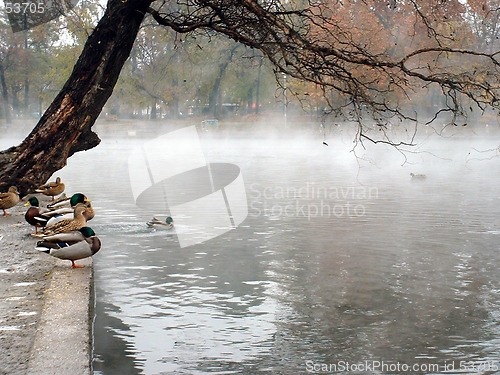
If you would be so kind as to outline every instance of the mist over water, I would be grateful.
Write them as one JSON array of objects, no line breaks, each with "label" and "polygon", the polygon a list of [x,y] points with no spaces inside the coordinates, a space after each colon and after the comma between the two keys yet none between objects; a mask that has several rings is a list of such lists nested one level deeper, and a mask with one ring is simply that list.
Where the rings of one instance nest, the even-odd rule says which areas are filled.
[{"label": "mist over water", "polygon": [[[403,154],[391,147],[367,144],[353,152],[352,132],[335,127],[323,135],[318,129],[299,131],[239,131],[199,132],[207,161],[239,165],[245,183],[249,215],[241,226],[207,242],[181,249],[175,232],[189,229],[177,226],[174,231],[151,230],[145,223],[154,216],[165,218],[167,212],[141,210],[133,201],[127,169],[128,156],[134,148],[174,128],[168,124],[157,123],[141,127],[100,124],[96,129],[104,140],[96,149],[72,156],[65,169],[56,174],[65,181],[68,193],[83,191],[95,206],[96,216],[89,224],[102,240],[103,248],[94,258],[96,299],[94,364],[95,374],[294,374],[310,372],[322,364],[361,363],[367,361],[442,366],[436,371],[395,371],[391,373],[443,373],[447,365],[468,361],[499,366],[500,354],[500,272],[500,215],[498,133],[486,132],[477,134],[465,129],[445,137],[423,132],[417,138],[419,146]],[[412,180],[409,172],[427,175],[423,180]],[[1,140],[1,147],[11,146],[10,140]],[[462,373],[479,373],[468,366]],[[350,373],[387,373],[376,370]]]}]

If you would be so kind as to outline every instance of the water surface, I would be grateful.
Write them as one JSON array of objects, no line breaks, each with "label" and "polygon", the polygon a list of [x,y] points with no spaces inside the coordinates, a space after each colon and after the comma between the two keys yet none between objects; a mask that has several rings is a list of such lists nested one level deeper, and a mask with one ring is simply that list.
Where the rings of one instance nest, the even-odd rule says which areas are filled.
[{"label": "water surface", "polygon": [[[75,155],[61,173],[69,192],[84,191],[93,201],[97,217],[90,223],[103,242],[103,248],[95,257],[96,309],[94,367],[97,374],[299,374],[314,370],[313,365],[380,361],[413,365],[438,364],[439,371],[416,371],[412,373],[445,373],[443,366],[462,361],[497,365],[500,358],[499,296],[500,170],[494,151],[479,154],[476,150],[495,149],[492,138],[430,138],[417,153],[403,155],[392,149],[378,146],[354,155],[350,138],[332,136],[325,147],[320,136],[262,138],[255,136],[202,134],[202,142],[208,161],[237,164],[241,169],[248,195],[249,216],[240,227],[205,243],[181,249],[174,231],[153,231],[144,224],[154,215],[166,217],[166,212],[146,212],[134,205],[128,179],[127,158],[133,148],[167,130],[163,129],[147,134],[123,131],[118,134],[104,132],[104,141],[97,149]],[[412,182],[409,172],[428,174],[426,180]],[[461,373],[494,373],[469,368]],[[374,370],[350,373],[388,373]]]}]

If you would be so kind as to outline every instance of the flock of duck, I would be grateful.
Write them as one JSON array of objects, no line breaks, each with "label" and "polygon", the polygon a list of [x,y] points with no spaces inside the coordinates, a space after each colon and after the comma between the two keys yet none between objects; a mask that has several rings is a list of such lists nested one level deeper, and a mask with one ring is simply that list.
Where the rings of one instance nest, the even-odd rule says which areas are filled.
[{"label": "flock of duck", "polygon": [[[83,259],[92,256],[100,250],[101,242],[92,229],[86,223],[94,218],[95,213],[90,201],[83,193],[75,193],[69,198],[64,194],[65,186],[58,176],[56,181],[45,184],[34,191],[52,197],[52,202],[48,204],[46,209],[41,209],[39,200],[34,196],[29,198],[25,206],[30,206],[25,214],[25,218],[28,223],[35,227],[35,232],[31,235],[43,238],[36,244],[35,249],[61,259],[70,260],[74,268],[84,267],[75,264],[75,260]],[[3,216],[9,216],[6,210],[15,207],[21,200],[17,187],[11,186],[6,193],[0,193],[0,207],[3,211]],[[169,229],[173,228],[173,220],[169,215],[164,222],[155,218],[146,223],[150,227]],[[426,175],[410,173],[412,180],[426,180]],[[37,232],[39,228],[43,228],[41,232]],[[0,240],[4,237],[0,233]]]},{"label": "flock of duck", "polygon": [[[86,225],[94,217],[95,213],[90,201],[83,193],[77,193],[68,198],[64,193],[65,186],[59,177],[54,182],[50,182],[39,187],[34,191],[52,197],[52,202],[45,208],[41,208],[38,198],[34,196],[30,197],[25,205],[29,207],[25,214],[25,220],[35,228],[35,232],[31,235],[42,238],[36,244],[35,249],[61,259],[70,260],[73,268],[80,268],[84,266],[74,264],[76,260],[87,258],[98,252],[101,247],[101,242],[92,229]],[[14,207],[21,201],[17,187],[11,186],[7,193],[0,193],[0,207],[3,211],[4,216],[9,216],[6,210]],[[37,230],[41,228],[41,233]]]},{"label": "flock of duck", "polygon": [[[92,229],[86,223],[94,218],[95,213],[90,201],[83,193],[75,193],[69,198],[64,194],[65,185],[58,176],[55,181],[42,185],[34,191],[52,197],[52,202],[45,208],[41,208],[38,198],[34,196],[30,197],[25,205],[29,207],[25,214],[25,218],[28,223],[35,227],[35,232],[31,235],[42,239],[36,243],[35,249],[61,259],[72,261],[72,267],[77,268],[83,267],[75,264],[76,260],[87,258],[98,252],[101,247],[101,242]],[[4,216],[9,216],[6,210],[15,207],[21,200],[17,187],[11,186],[7,193],[0,193],[0,207],[3,211]],[[147,222],[148,227],[160,229],[173,229],[173,220],[169,215],[164,222],[155,218]],[[0,240],[4,237],[0,233]]]}]

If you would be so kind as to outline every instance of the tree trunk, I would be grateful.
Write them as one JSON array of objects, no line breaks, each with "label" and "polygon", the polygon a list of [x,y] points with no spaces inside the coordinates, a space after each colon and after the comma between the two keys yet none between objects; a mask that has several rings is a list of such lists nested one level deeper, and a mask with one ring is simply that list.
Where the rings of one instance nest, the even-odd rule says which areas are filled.
[{"label": "tree trunk", "polygon": [[157,119],[157,102],[156,98],[152,98],[151,105],[150,119],[152,120]]},{"label": "tree trunk", "polygon": [[3,66],[1,62],[0,63],[0,79],[1,91],[2,93],[0,102],[2,102],[5,119],[7,124],[11,124],[11,115],[9,105],[8,94],[8,90],[5,79],[5,75]]},{"label": "tree trunk", "polygon": [[14,112],[18,117],[20,113],[21,104],[18,96],[21,89],[22,88],[17,85],[13,85],[11,88],[12,96],[12,107]]},{"label": "tree trunk", "polygon": [[177,91],[178,83],[177,77],[173,77],[172,82],[173,89],[172,92],[172,97],[171,104],[172,102],[173,111],[172,118],[176,119],[177,118],[179,117],[179,99],[177,95]]},{"label": "tree trunk", "polygon": [[219,97],[219,93],[221,80],[226,67],[227,67],[228,63],[223,63],[219,65],[219,73],[215,80],[211,91],[209,95],[209,111],[212,117],[216,117],[217,115],[217,101]]},{"label": "tree trunk", "polygon": [[28,78],[25,79],[24,88],[24,115],[25,117],[30,115],[30,114],[29,105],[30,107],[29,100],[29,87],[30,87]]},{"label": "tree trunk", "polygon": [[260,108],[260,93],[261,83],[262,71],[262,67],[264,59],[264,57],[262,56],[259,62],[258,73],[256,85],[256,99],[255,114],[259,114]]},{"label": "tree trunk", "polygon": [[[24,89],[24,115],[25,117],[30,114],[29,105],[29,90],[30,84],[28,76],[28,72],[25,72],[26,78],[25,76]],[[28,45],[27,31],[26,29],[25,34],[24,47],[27,60],[28,58],[29,60]],[[29,65],[29,61],[25,61],[24,63],[25,63],[28,68]]]},{"label": "tree trunk", "polygon": [[23,196],[37,186],[45,182],[53,173],[66,165],[66,159],[76,152],[90,149],[98,145],[101,141],[91,129],[106,102],[112,93],[122,68],[129,55],[144,15],[152,0],[109,0],[107,10],[93,32],[88,39],[68,81],[43,115],[34,129],[20,145],[0,152],[0,192],[12,185],[17,186]]},{"label": "tree trunk", "polygon": [[[209,96],[209,110],[213,117],[218,118],[218,113],[222,107],[222,103],[220,103],[220,97],[221,99],[220,90],[221,82],[227,68],[229,64],[232,60],[234,53],[237,47],[233,47],[229,52],[229,56],[228,56],[227,60],[219,64],[219,70],[213,86]],[[219,103],[216,102],[219,101]]]},{"label": "tree trunk", "polygon": [[247,96],[247,114],[249,114],[253,112],[253,107],[254,103],[253,92],[254,88],[252,87],[250,87]]}]

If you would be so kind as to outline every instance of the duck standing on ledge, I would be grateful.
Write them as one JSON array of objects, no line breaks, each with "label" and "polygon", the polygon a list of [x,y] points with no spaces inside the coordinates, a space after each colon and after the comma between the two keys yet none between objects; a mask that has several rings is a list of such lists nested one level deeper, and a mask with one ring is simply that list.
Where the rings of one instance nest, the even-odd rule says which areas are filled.
[{"label": "duck standing on ledge", "polygon": [[73,268],[82,268],[83,266],[74,264],[74,261],[92,256],[100,250],[101,246],[101,241],[90,227],[83,227],[76,231],[58,234],[46,237],[42,241],[38,241],[35,248],[36,249],[63,260],[71,260]]},{"label": "duck standing on ledge", "polygon": [[[63,208],[53,211],[48,212],[46,215],[48,216],[52,216],[48,222],[46,226],[52,226],[64,220],[71,219],[73,218],[74,207],[70,207],[66,208]],[[74,206],[79,203],[83,204],[86,208],[83,214],[87,222],[95,217],[95,212],[92,206],[90,201],[85,198],[82,202],[75,203]]]},{"label": "duck standing on ledge", "polygon": [[46,228],[47,224],[50,219],[50,217],[43,215],[40,209],[38,199],[35,197],[31,197],[25,205],[26,206],[30,206],[25,214],[25,218],[27,222],[35,227],[35,234],[38,234],[38,227]]},{"label": "duck standing on ledge", "polygon": [[47,208],[53,211],[53,210],[57,210],[66,208],[66,209],[70,208],[70,213],[75,205],[79,203],[83,203],[87,198],[83,193],[75,193],[69,198],[64,194],[51,203],[47,205]]},{"label": "duck standing on ledge", "polygon": [[154,216],[147,224],[150,227],[165,229],[169,229],[173,228],[173,221],[172,217],[168,216],[164,222],[155,218]]},{"label": "duck standing on ledge", "polygon": [[53,201],[55,200],[55,196],[59,195],[63,193],[65,189],[65,184],[61,182],[61,178],[57,177],[55,182],[50,182],[41,186],[37,189],[35,191],[39,193],[41,193],[47,196],[51,196]]},{"label": "duck standing on ledge", "polygon": [[2,209],[4,213],[3,217],[4,216],[11,216],[5,210],[13,207],[17,205],[20,201],[19,193],[16,187],[12,186],[8,189],[8,193],[0,193],[0,209]]},{"label": "duck standing on ledge", "polygon": [[53,206],[59,203],[63,202],[65,202],[61,204],[63,204],[69,201],[70,200],[65,193],[63,193],[57,198],[53,201],[47,205],[48,210],[49,209],[53,209]]},{"label": "duck standing on ledge", "polygon": [[48,227],[42,232],[42,236],[47,236],[61,233],[65,232],[76,231],[85,226],[86,226],[86,220],[84,214],[86,208],[83,203],[80,203],[75,206],[74,210],[74,214],[72,219],[67,219]]}]

